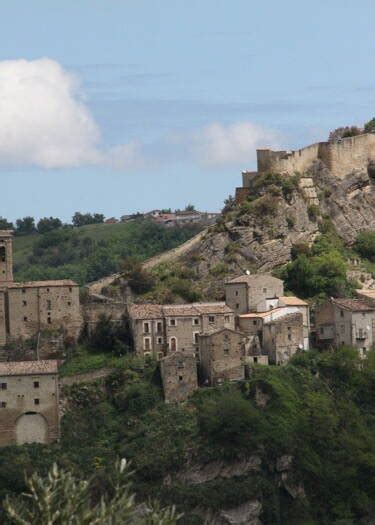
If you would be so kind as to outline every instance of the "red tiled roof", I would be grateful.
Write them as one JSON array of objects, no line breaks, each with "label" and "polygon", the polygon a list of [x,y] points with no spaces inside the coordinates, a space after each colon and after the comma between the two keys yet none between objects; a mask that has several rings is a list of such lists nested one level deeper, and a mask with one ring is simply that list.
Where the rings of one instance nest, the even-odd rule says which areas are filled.
[{"label": "red tiled roof", "polygon": [[340,308],[350,311],[373,311],[374,307],[370,306],[364,301],[360,299],[345,298],[341,298],[335,299],[337,298],[333,299],[332,298],[332,303]]}]

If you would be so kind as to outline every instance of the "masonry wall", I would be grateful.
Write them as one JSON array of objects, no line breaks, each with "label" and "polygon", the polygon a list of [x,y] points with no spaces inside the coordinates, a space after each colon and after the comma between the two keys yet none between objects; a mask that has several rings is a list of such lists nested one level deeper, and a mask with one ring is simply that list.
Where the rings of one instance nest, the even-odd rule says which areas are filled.
[{"label": "masonry wall", "polygon": [[7,338],[6,329],[6,306],[5,299],[6,297],[5,292],[0,290],[0,346],[4,346],[6,343],[6,336]]},{"label": "masonry wall", "polygon": [[4,282],[4,283],[13,281],[13,262],[12,241],[12,237],[9,231],[0,231],[0,282]]},{"label": "masonry wall", "polygon": [[235,315],[241,315],[249,311],[248,302],[247,283],[225,283],[225,300],[227,305],[234,311]]},{"label": "masonry wall", "polygon": [[243,334],[229,330],[225,330],[209,335],[204,335],[199,338],[201,369],[204,380],[213,385],[226,380],[240,380],[244,378],[244,365],[242,361],[243,353]]},{"label": "masonry wall", "polygon": [[302,316],[298,316],[297,319],[281,321],[264,325],[263,330],[263,348],[268,355],[270,364],[284,364],[296,353],[300,346],[303,347],[303,331]]},{"label": "masonry wall", "polygon": [[78,286],[50,286],[48,287],[42,287],[8,288],[7,292],[8,296],[9,320],[9,336],[15,339],[33,337],[38,331],[49,330],[58,330],[63,328],[66,335],[77,338],[82,326],[82,319],[79,300],[79,290]]},{"label": "masonry wall", "polygon": [[[58,377],[54,374],[44,375],[0,376],[0,446],[25,443],[37,436],[39,442],[50,443],[58,439],[59,435],[58,390]],[[35,381],[39,382],[39,388],[34,387]],[[36,413],[40,417],[25,417],[35,415]],[[6,384],[6,389],[1,388],[2,384]],[[35,404],[35,399],[39,399],[39,404]],[[2,403],[6,403],[6,407],[2,407]]]},{"label": "masonry wall", "polygon": [[167,403],[184,401],[198,388],[197,373],[197,363],[194,355],[190,353],[186,354],[182,352],[177,352],[170,355],[161,360],[160,367],[164,393],[164,398]]},{"label": "masonry wall", "polygon": [[[138,355],[151,354],[156,358],[162,358],[166,353],[166,345],[164,319],[160,318],[161,319],[145,320],[138,319],[136,320],[131,320],[132,332],[133,333],[135,350]],[[149,341],[149,350],[147,349],[146,342],[147,338]],[[146,325],[148,322],[148,331],[146,331],[147,326]]]}]

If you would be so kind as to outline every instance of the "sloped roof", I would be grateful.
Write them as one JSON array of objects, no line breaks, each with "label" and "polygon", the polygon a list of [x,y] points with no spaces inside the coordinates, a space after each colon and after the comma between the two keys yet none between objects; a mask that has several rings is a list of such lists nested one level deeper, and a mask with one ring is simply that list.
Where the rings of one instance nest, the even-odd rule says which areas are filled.
[{"label": "sloped roof", "polygon": [[364,301],[360,299],[344,298],[335,299],[337,298],[333,299],[332,298],[332,303],[340,308],[344,309],[348,311],[371,311],[375,310],[375,308],[371,306],[370,306]]},{"label": "sloped roof", "polygon": [[0,376],[30,375],[54,374],[58,374],[58,370],[59,360],[40,360],[38,361],[30,361],[8,362],[0,362]]},{"label": "sloped roof", "polygon": [[251,274],[249,275],[245,274],[230,280],[225,284],[229,284],[243,283],[247,284],[252,285],[259,283],[264,280],[276,282],[281,282],[283,281],[273,276],[270,274],[262,273],[260,274]]},{"label": "sloped roof", "polygon": [[283,296],[279,297],[280,302],[281,300],[285,305],[292,306],[308,306],[308,303],[299,298],[295,296]]},{"label": "sloped roof", "polygon": [[68,287],[78,286],[78,284],[72,280],[49,280],[45,281],[40,281],[18,282],[14,282],[7,284],[7,288],[28,288],[41,287],[45,287],[70,286]]},{"label": "sloped roof", "polygon": [[156,304],[132,304],[129,308],[130,317],[137,319],[159,319],[163,317],[163,309],[162,305]]},{"label": "sloped roof", "polygon": [[277,324],[292,323],[296,321],[298,321],[302,323],[303,318],[302,317],[302,313],[298,312],[293,312],[295,313],[289,313],[270,321],[270,322],[266,324]]}]

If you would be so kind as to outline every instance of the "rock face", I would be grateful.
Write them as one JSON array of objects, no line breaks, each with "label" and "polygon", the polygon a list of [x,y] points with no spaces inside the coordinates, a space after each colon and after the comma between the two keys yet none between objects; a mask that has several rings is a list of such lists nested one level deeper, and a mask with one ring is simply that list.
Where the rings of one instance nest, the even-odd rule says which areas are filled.
[{"label": "rock face", "polygon": [[[300,184],[287,199],[281,194],[272,196],[274,206],[266,211],[241,213],[237,210],[224,216],[224,221],[204,235],[199,245],[194,248],[194,252],[184,258],[193,266],[202,281],[206,280],[206,292],[213,297],[223,284],[219,280],[231,275],[241,273],[248,269],[252,271],[267,272],[290,261],[292,245],[300,243],[311,244],[319,233],[319,223],[323,217],[329,217],[340,235],[348,244],[352,243],[361,230],[375,229],[375,168],[367,171],[355,170],[340,179],[332,175],[321,161],[315,161],[309,170],[308,174],[304,174],[300,180]],[[214,270],[225,264],[221,276]]]}]

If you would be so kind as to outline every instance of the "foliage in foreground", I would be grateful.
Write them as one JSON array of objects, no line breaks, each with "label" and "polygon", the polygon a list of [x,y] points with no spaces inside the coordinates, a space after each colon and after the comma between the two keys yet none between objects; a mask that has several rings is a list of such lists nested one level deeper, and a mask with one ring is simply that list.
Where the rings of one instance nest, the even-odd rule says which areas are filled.
[{"label": "foliage in foreground", "polygon": [[103,494],[97,504],[92,504],[90,489],[90,482],[76,478],[71,472],[62,470],[55,463],[45,479],[35,472],[27,481],[27,492],[19,497],[8,497],[5,502],[5,518],[7,525],[74,525],[124,525],[128,524],[149,525],[174,525],[180,516],[176,514],[174,507],[162,508],[157,504],[148,504],[140,508],[135,501],[135,495],[131,493],[128,470],[126,460],[116,464],[110,492]]}]

